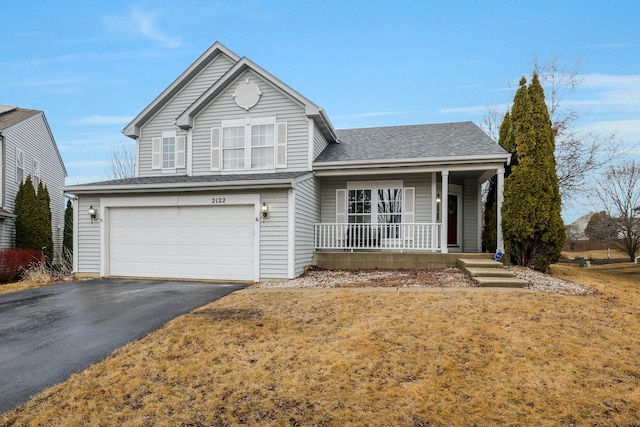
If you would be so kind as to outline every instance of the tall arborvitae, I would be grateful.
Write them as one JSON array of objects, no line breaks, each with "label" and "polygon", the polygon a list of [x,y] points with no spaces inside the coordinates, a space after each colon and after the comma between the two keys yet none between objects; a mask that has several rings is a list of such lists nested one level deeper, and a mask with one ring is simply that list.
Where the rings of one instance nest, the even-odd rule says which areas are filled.
[{"label": "tall arborvitae", "polygon": [[551,263],[557,262],[566,237],[561,214],[561,203],[557,176],[555,167],[554,136],[544,97],[544,92],[535,73],[528,89],[524,77],[520,82],[520,86],[515,96],[510,119],[510,127],[517,156],[517,164],[513,166],[510,176],[505,180],[504,201],[502,208],[502,224],[506,250],[518,264],[546,271]]},{"label": "tall arborvitae", "polygon": [[39,215],[38,218],[38,229],[41,247],[49,262],[53,262],[54,247],[52,229],[52,215],[50,207],[50,196],[47,188],[40,180],[37,193]]},{"label": "tall arborvitae", "polygon": [[67,201],[64,217],[63,245],[63,250],[62,257],[68,262],[70,261],[73,253],[73,206],[72,202],[69,198]]},{"label": "tall arborvitae", "polygon": [[16,215],[15,222],[15,246],[19,248],[41,250],[37,229],[38,215],[38,203],[36,194],[31,177],[32,176],[28,176],[25,182],[20,184],[18,191],[15,198],[14,213]]}]

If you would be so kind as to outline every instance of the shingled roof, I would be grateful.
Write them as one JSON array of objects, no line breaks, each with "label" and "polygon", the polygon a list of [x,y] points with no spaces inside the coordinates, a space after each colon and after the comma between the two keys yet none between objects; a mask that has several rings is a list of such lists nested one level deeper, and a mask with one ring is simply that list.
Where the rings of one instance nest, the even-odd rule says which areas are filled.
[{"label": "shingled roof", "polygon": [[0,105],[0,131],[6,130],[10,127],[27,119],[38,114],[42,113],[43,111],[26,109],[15,107]]},{"label": "shingled roof", "polygon": [[457,122],[453,123],[414,125],[336,130],[340,143],[327,146],[314,162],[317,166],[326,163],[362,161],[379,161],[383,162],[391,160],[424,159],[481,156],[493,155],[505,157],[509,154],[472,122]]}]

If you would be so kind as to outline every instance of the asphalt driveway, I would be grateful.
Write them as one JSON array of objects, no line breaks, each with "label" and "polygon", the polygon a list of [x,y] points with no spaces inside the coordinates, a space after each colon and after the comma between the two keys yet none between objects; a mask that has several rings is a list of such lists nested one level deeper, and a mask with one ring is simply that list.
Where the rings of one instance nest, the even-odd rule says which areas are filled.
[{"label": "asphalt driveway", "polygon": [[176,317],[242,288],[236,285],[183,282],[105,279],[76,282],[39,288],[0,296],[0,414],[24,402],[45,388],[63,381],[75,372],[80,371],[101,360],[116,349],[149,333]]}]

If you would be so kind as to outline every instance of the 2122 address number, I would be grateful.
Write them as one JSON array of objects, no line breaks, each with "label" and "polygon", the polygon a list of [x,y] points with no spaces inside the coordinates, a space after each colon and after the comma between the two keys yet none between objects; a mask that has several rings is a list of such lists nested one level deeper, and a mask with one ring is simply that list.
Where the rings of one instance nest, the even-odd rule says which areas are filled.
[{"label": "2122 address number", "polygon": [[225,204],[226,202],[226,198],[224,197],[212,197],[211,199],[211,203],[214,204]]}]

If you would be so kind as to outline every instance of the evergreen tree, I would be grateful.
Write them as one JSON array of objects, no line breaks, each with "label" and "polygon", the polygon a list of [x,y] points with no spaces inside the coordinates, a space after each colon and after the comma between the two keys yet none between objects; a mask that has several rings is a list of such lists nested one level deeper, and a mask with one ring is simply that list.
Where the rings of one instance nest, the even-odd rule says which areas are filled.
[{"label": "evergreen tree", "polygon": [[559,259],[566,235],[560,212],[561,204],[554,151],[554,136],[547,108],[544,99],[544,92],[535,73],[531,83],[527,88],[525,78],[521,79],[519,88],[515,96],[510,118],[509,144],[513,141],[517,158],[509,176],[505,181],[504,198],[502,209],[502,223],[506,249],[516,263],[543,271],[547,270],[549,265]]},{"label": "evergreen tree", "polygon": [[14,212],[16,216],[15,223],[15,246],[18,248],[32,249],[41,250],[37,234],[38,203],[31,176],[28,176],[24,183],[21,183],[15,199]]},{"label": "evergreen tree", "polygon": [[73,252],[73,206],[72,202],[69,198],[67,201],[64,217],[63,245],[63,256],[66,261],[71,261],[69,259]]},{"label": "evergreen tree", "polygon": [[39,240],[43,251],[49,262],[52,262],[54,249],[52,226],[52,215],[50,207],[50,196],[47,187],[40,181],[37,192],[38,208],[39,213],[38,218],[38,226]]}]

